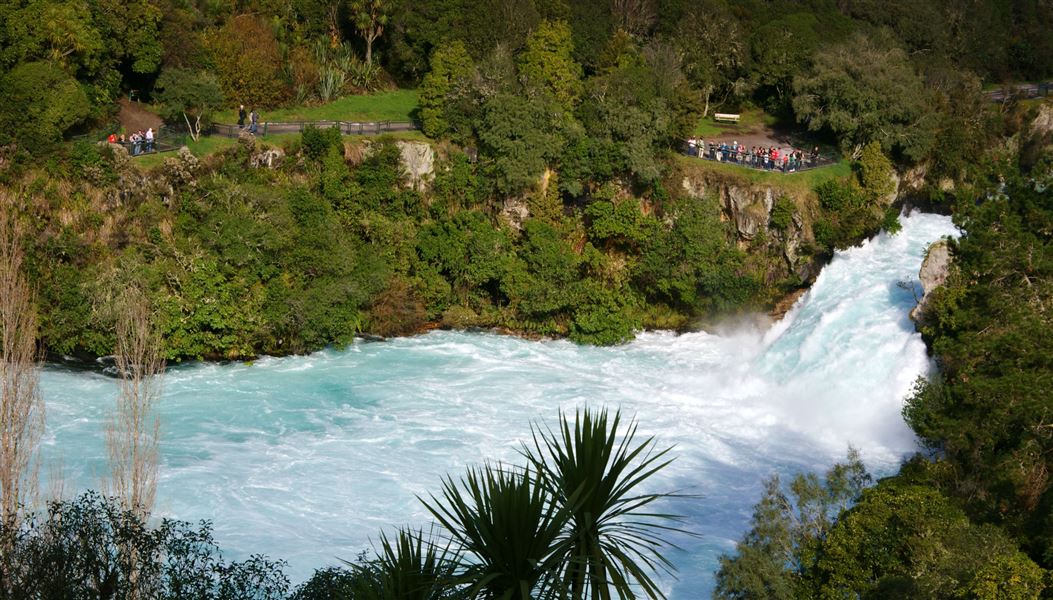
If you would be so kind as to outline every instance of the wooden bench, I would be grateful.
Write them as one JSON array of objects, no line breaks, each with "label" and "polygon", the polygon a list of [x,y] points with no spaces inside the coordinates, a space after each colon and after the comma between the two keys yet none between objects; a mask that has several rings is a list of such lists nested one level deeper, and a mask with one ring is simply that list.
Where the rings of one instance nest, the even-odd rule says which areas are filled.
[{"label": "wooden bench", "polygon": [[740,119],[740,114],[714,113],[713,117],[715,121],[719,122],[738,123]]}]

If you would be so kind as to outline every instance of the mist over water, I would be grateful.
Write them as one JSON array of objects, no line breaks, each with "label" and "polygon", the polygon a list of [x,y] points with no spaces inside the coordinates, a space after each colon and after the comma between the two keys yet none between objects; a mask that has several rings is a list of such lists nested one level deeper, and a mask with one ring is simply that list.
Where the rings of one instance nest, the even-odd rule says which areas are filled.
[{"label": "mist over water", "polygon": [[[914,380],[931,367],[908,315],[921,288],[899,283],[915,281],[927,244],[956,231],[947,217],[918,214],[902,220],[904,230],[839,254],[785,319],[766,330],[741,328],[718,334],[646,333],[630,344],[612,348],[579,347],[564,341],[535,342],[499,335],[440,332],[294,357],[261,359],[252,364],[200,364],[170,368],[164,384],[158,513],[185,520],[213,519],[217,540],[228,557],[243,558],[255,552],[286,559],[294,583],[307,578],[314,569],[355,558],[382,529],[430,522],[417,496],[439,491],[441,478],[487,459],[521,463],[517,450],[530,434],[530,422],[556,423],[560,409],[605,405],[638,417],[641,435],[656,435],[661,445],[675,445],[675,461],[652,486],[657,490],[675,489],[702,497],[675,501],[665,508],[687,515],[686,527],[702,537],[675,539],[684,549],[672,555],[680,576],[667,582],[673,599],[708,597],[719,554],[730,551],[746,527],[763,479],[773,473],[826,469],[853,444],[873,471],[886,474],[917,447],[899,412]],[[60,460],[67,495],[96,486],[107,468],[103,429],[117,391],[115,382],[105,376],[50,367],[42,377],[49,425],[43,455],[49,464]]]}]

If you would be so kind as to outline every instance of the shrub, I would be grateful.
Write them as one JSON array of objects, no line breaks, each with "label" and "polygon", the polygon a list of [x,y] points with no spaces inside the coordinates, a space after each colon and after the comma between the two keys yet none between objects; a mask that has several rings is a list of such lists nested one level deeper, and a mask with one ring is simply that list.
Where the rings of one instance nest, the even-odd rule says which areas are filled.
[{"label": "shrub", "polygon": [[13,600],[41,598],[129,598],[136,597],[170,599],[191,597],[206,600],[232,600],[236,598],[283,599],[290,583],[283,571],[284,563],[256,555],[243,562],[225,563],[212,537],[211,524],[204,521],[195,526],[186,522],[165,519],[153,529],[136,512],[123,510],[117,501],[89,491],[73,501],[51,503],[46,514],[27,522],[12,538],[12,547],[5,552],[5,587],[14,593],[4,597]]},{"label": "shrub", "polygon": [[314,160],[318,160],[327,154],[330,148],[340,147],[342,144],[342,138],[339,128],[334,127],[326,128],[318,128],[312,125],[307,125],[304,129],[301,135],[302,146],[305,154],[310,158]]},{"label": "shrub", "polygon": [[794,202],[785,196],[780,196],[775,202],[770,217],[771,227],[779,231],[785,231],[790,227],[793,221],[793,216],[796,209]]}]

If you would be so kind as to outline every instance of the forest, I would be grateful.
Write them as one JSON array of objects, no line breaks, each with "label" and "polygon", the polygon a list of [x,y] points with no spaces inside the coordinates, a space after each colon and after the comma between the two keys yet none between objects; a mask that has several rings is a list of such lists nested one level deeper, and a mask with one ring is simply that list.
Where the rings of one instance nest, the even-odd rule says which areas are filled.
[{"label": "forest", "polygon": [[[918,325],[939,370],[908,397],[903,416],[925,447],[894,476],[874,482],[854,452],[825,476],[769,481],[747,533],[717,573],[717,598],[1046,598],[1053,587],[1053,364],[1050,344],[1053,261],[1053,120],[1049,100],[988,97],[1000,85],[1053,79],[1053,5],[1042,0],[806,0],[799,2],[699,0],[423,0],[0,0],[0,208],[20,224],[27,276],[39,311],[38,343],[51,358],[110,356],[118,346],[118,300],[132,290],[143,293],[168,361],[239,359],[308,352],[364,336],[397,336],[436,328],[482,328],[603,345],[623,343],[643,329],[691,329],[718,317],[766,309],[808,284],[815,266],[883,229],[894,231],[903,204],[952,214],[964,235],[950,246],[954,265]],[[683,184],[698,168],[680,155],[684,139],[707,136],[716,112],[754,114],[836,154],[842,167],[778,185],[760,236],[744,239],[714,193],[697,198]],[[328,106],[344,98],[412,89],[418,134],[362,137],[309,127],[298,135],[239,139],[209,152],[180,151],[148,164],[103,139],[119,130],[120,103],[132,97],[172,130],[206,135],[212,122],[232,123],[239,104],[264,112]],[[133,537],[145,557],[199,557],[210,565],[199,581],[215,597],[238,597],[237,588],[286,592],[279,566],[263,559],[228,564],[214,558],[210,531],[172,522],[153,532],[99,497],[86,496],[23,528],[21,542],[0,549],[32,572],[76,547],[45,544],[63,524],[92,530],[115,562]],[[404,532],[379,555],[345,571],[320,571],[299,598],[366,581],[414,549],[430,567],[443,567],[418,533]],[[406,143],[426,144],[435,151],[434,176],[425,186],[412,180],[401,154]],[[545,482],[479,472],[493,491],[504,484],[526,493]],[[252,166],[260,154],[273,150],[285,158],[271,169]],[[800,264],[784,256],[792,232],[800,236]],[[908,175],[917,181],[910,195],[894,193]],[[138,577],[126,566],[112,570],[115,581]],[[97,565],[69,570],[93,578]]]}]

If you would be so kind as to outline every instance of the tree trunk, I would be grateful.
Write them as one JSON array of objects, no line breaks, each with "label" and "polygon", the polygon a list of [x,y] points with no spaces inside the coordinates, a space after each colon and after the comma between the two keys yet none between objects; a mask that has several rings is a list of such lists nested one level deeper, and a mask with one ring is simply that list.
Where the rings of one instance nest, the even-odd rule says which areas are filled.
[{"label": "tree trunk", "polygon": [[[187,115],[184,111],[183,113],[184,119],[188,127],[188,130],[191,136],[194,141],[199,141],[195,133],[195,128],[191,124]],[[198,117],[197,122],[200,123],[200,117]]]},{"label": "tree trunk", "polygon": [[115,413],[108,429],[106,439],[109,452],[113,495],[119,498],[125,508],[135,512],[145,520],[151,514],[156,492],[158,456],[159,419],[156,414],[156,404],[160,399],[162,377],[165,365],[161,352],[161,337],[153,326],[148,300],[140,290],[133,289],[125,293],[125,299],[118,310],[115,362],[121,378]]}]

